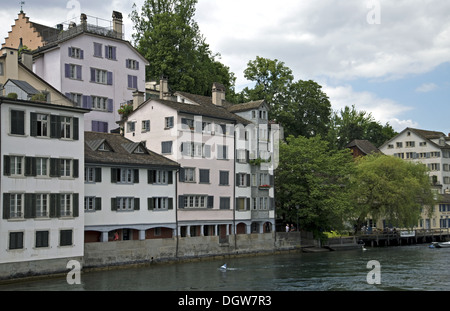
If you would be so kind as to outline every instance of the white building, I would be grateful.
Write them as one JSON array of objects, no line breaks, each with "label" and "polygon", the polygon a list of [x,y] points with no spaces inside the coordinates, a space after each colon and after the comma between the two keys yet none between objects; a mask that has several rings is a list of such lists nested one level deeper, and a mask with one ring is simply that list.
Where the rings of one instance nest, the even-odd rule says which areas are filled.
[{"label": "white building", "polygon": [[385,154],[398,157],[405,160],[420,162],[428,166],[430,178],[434,186],[442,193],[450,193],[450,144],[448,144],[450,138],[441,132],[416,129],[412,128],[407,128],[378,148]]},{"label": "white building", "polygon": [[84,199],[85,221],[85,242],[105,242],[113,240],[140,240],[156,238],[171,238],[176,236],[176,181],[176,170],[180,167],[177,163],[146,149],[142,143],[130,141],[119,134],[110,134],[95,132],[85,132],[85,195]]},{"label": "white building", "polygon": [[[120,120],[118,109],[133,98],[132,92],[145,89],[145,66],[149,64],[128,41],[123,40],[122,14],[118,12],[113,12],[113,18],[112,27],[102,27],[88,23],[88,18],[85,14],[81,14],[81,22],[77,25],[71,23],[67,29],[63,29],[63,25],[58,26],[63,30],[56,36],[48,39],[47,43],[33,52],[34,60],[33,69],[35,73],[75,102],[77,106],[92,110],[85,118],[85,127],[86,131],[109,132],[117,128],[116,122]],[[90,17],[93,23],[98,22],[98,18]]]}]

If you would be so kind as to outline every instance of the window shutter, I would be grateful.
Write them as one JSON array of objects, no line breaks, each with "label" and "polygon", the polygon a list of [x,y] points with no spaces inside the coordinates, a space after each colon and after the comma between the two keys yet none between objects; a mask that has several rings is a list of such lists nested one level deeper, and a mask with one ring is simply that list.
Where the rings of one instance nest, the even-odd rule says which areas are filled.
[{"label": "window shutter", "polygon": [[112,47],[112,59],[115,60],[116,60],[116,47]]},{"label": "window shutter", "polygon": [[179,176],[179,180],[180,182],[184,182],[185,180],[185,170],[184,168],[180,168]]},{"label": "window shutter", "polygon": [[208,196],[207,208],[211,208],[211,210],[214,206],[214,196]]},{"label": "window shutter", "polygon": [[70,64],[65,64],[65,78],[70,78]]},{"label": "window shutter", "polygon": [[68,56],[71,57],[72,53],[71,54],[72,48],[70,47],[68,47]]},{"label": "window shutter", "polygon": [[10,217],[10,194],[8,193],[4,193],[3,196],[3,219],[9,219]]},{"label": "window shutter", "polygon": [[59,195],[57,194],[50,194],[50,218],[54,218],[59,216]]},{"label": "window shutter", "polygon": [[270,210],[274,210],[275,208],[275,200],[274,198],[270,198],[269,202],[270,202],[269,210],[270,208]]},{"label": "window shutter", "polygon": [[117,198],[111,198],[111,211],[117,211]]},{"label": "window shutter", "polygon": [[251,176],[252,175],[248,174],[246,176],[246,183],[247,181],[246,186],[249,187],[250,187],[250,184]]},{"label": "window shutter", "polygon": [[95,200],[95,209],[96,211],[100,211],[101,209],[101,197],[96,197]]},{"label": "window shutter", "polygon": [[91,125],[93,133],[94,132],[99,132],[100,130],[100,126],[99,128],[100,122],[101,121],[92,121]]},{"label": "window shutter", "polygon": [[55,158],[50,158],[50,177],[60,177],[60,160]]},{"label": "window shutter", "polygon": [[73,176],[71,177],[75,178],[78,178],[79,176],[79,161],[78,159],[74,159],[73,162]]},{"label": "window shutter", "polygon": [[113,101],[113,99],[108,99],[107,102],[107,111],[109,112],[113,112],[114,108]]},{"label": "window shutter", "polygon": [[250,198],[246,198],[246,205],[245,210],[250,210]]},{"label": "window shutter", "polygon": [[82,99],[83,97],[82,107],[86,109],[92,109],[92,101],[90,96],[87,96],[83,95]]},{"label": "window shutter", "polygon": [[168,198],[168,210],[173,210],[173,198]]},{"label": "window shutter", "polygon": [[102,180],[102,169],[101,167],[97,167],[96,169],[95,167],[95,182],[101,182]]},{"label": "window shutter", "polygon": [[153,184],[155,182],[155,178],[156,172],[155,170],[148,170],[147,173],[148,180],[148,184]]},{"label": "window shutter", "polygon": [[72,196],[72,200],[73,204],[72,209],[72,216],[75,217],[79,217],[79,195],[78,193],[74,193]]},{"label": "window shutter", "polygon": [[51,115],[50,118],[50,137],[53,138],[61,138],[61,134],[60,127],[61,129],[60,122],[60,117],[55,115]]},{"label": "window shutter", "polygon": [[136,70],[139,70],[139,63],[140,62],[136,61]]},{"label": "window shutter", "polygon": [[10,170],[10,156],[4,155],[4,161],[3,170],[4,168],[3,172],[4,176],[9,176],[11,175]]},{"label": "window shutter", "polygon": [[133,86],[132,87],[136,89],[138,89],[137,80],[137,76],[133,76]]},{"label": "window shutter", "polygon": [[270,186],[274,186],[274,175],[269,175],[269,184]]},{"label": "window shutter", "polygon": [[133,183],[139,183],[139,169],[134,169],[133,172]]},{"label": "window shutter", "polygon": [[76,66],[76,77],[78,80],[82,80],[82,67],[80,66]]},{"label": "window shutter", "polygon": [[25,157],[25,176],[36,176],[36,159],[33,157]]},{"label": "window shutter", "polygon": [[153,198],[149,198],[147,199],[148,205],[148,210],[154,210],[154,200]]},{"label": "window shutter", "polygon": [[140,199],[138,198],[134,198],[134,210],[136,211],[140,210]]},{"label": "window shutter", "polygon": [[185,203],[185,196],[179,195],[178,198],[178,208],[180,209],[184,209]]},{"label": "window shutter", "polygon": [[96,82],[95,79],[95,68],[90,68],[91,78],[90,82]]},{"label": "window shutter", "polygon": [[126,59],[126,68],[130,68],[130,60],[128,59]]},{"label": "window shutter", "polygon": [[111,168],[111,183],[117,183],[118,181],[118,173],[119,169],[115,168]]},{"label": "window shutter", "polygon": [[37,135],[37,114],[35,113],[30,113],[30,135],[34,137],[38,136]]},{"label": "window shutter", "polygon": [[73,120],[73,140],[79,140],[79,119],[75,117],[71,120]]},{"label": "window shutter", "polygon": [[107,72],[107,85],[112,85],[113,83],[113,73],[111,72]]},{"label": "window shutter", "polygon": [[11,129],[10,127],[11,134],[24,135],[25,133],[25,118],[24,111],[20,111],[12,110],[11,113],[10,117],[11,123]]},{"label": "window shutter", "polygon": [[169,169],[168,174],[168,184],[173,184],[173,171],[170,171]]},{"label": "window shutter", "polygon": [[84,59],[84,50],[80,50],[80,59]]},{"label": "window shutter", "polygon": [[128,77],[128,88],[132,88],[132,76],[130,75],[128,75],[127,79]]}]

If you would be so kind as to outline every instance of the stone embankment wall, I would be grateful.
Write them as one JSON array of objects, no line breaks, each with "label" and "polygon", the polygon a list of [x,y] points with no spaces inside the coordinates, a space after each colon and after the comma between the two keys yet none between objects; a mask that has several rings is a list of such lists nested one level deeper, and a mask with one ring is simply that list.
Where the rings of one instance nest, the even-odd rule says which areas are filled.
[{"label": "stone embankment wall", "polygon": [[82,269],[97,268],[105,268],[123,265],[157,262],[179,261],[219,256],[236,256],[248,254],[274,253],[282,251],[299,250],[303,242],[310,243],[296,232],[278,233],[271,233],[259,234],[246,234],[230,235],[225,241],[217,236],[185,237],[173,238],[107,242],[85,243],[83,257],[8,263],[0,264],[0,280],[6,280],[30,277],[67,274],[71,268],[67,266],[70,260],[75,260],[81,263]]}]

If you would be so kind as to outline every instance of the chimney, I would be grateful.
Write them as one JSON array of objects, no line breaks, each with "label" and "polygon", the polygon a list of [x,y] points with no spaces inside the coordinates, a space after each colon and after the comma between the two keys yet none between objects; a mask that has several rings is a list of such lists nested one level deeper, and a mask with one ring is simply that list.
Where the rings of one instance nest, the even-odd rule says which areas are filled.
[{"label": "chimney", "polygon": [[113,11],[112,17],[113,19],[113,31],[121,38],[123,34],[123,17],[121,12]]},{"label": "chimney", "polygon": [[4,69],[3,67],[4,72],[3,76],[0,76],[0,78],[17,79],[18,79],[18,50],[13,48],[5,47],[1,50],[0,56],[1,55],[5,55],[6,57],[4,64]]},{"label": "chimney", "polygon": [[213,82],[212,93],[212,103],[217,106],[222,106],[223,102],[225,99],[225,89],[224,85],[216,82],[214,84]]},{"label": "chimney", "polygon": [[145,100],[145,93],[140,91],[137,91],[137,90],[133,92],[133,111],[137,109]]},{"label": "chimney", "polygon": [[81,26],[82,24],[83,30],[85,30],[87,29],[87,15],[84,13],[83,12],[80,16]]},{"label": "chimney", "polygon": [[21,60],[22,64],[30,70],[32,71],[33,61],[33,59],[31,51],[25,49],[21,51]]},{"label": "chimney", "polygon": [[166,77],[162,76],[160,80],[160,85],[159,90],[160,88],[160,99],[166,99],[170,98],[168,83],[168,79]]}]

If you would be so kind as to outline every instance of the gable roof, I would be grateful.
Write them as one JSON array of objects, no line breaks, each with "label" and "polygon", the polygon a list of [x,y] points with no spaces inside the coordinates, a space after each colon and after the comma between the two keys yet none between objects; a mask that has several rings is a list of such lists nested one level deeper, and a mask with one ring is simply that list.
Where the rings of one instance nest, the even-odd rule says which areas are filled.
[{"label": "gable roof", "polygon": [[357,148],[363,153],[366,155],[373,153],[380,153],[381,151],[369,141],[367,140],[361,140],[355,139],[346,146],[346,148],[352,148],[356,147]]},{"label": "gable roof", "polygon": [[259,100],[257,101],[253,101],[245,103],[232,105],[228,107],[228,111],[233,112],[241,112],[256,109],[260,108],[262,105],[266,105],[265,100]]},{"label": "gable roof", "polygon": [[[129,140],[119,134],[115,134],[95,132],[85,132],[85,163],[103,164],[113,166],[125,166],[144,167],[153,166],[177,168],[180,164],[145,148],[142,143],[136,143]],[[102,151],[97,149],[105,142],[113,151]],[[138,146],[142,146],[146,153],[136,153],[134,152]]]},{"label": "gable roof", "polygon": [[432,141],[432,139],[437,139],[444,138],[446,142],[447,140],[449,142],[450,138],[446,136],[443,132],[425,130],[413,128],[407,127],[409,128],[406,128],[397,135],[392,138],[384,143],[383,145],[379,147],[380,149],[387,145],[391,142],[393,141],[399,136],[405,132],[409,131],[414,133],[420,137],[427,140],[432,144],[438,148],[443,149],[450,149],[450,145],[446,143],[445,146],[439,145]]},{"label": "gable roof", "polygon": [[[160,103],[169,107],[175,110],[179,113],[188,114],[195,116],[200,116],[219,119],[226,121],[230,121],[234,123],[247,125],[251,122],[233,113],[229,112],[226,108],[221,106],[217,106],[213,104],[211,98],[205,96],[195,95],[183,92],[176,92],[185,95],[193,95],[188,98],[193,101],[196,99],[195,104],[191,104],[168,100],[160,99],[154,99],[152,98],[143,103],[128,116],[129,119],[131,116],[142,107],[149,103],[153,101]],[[189,96],[184,96],[187,98]]]}]

